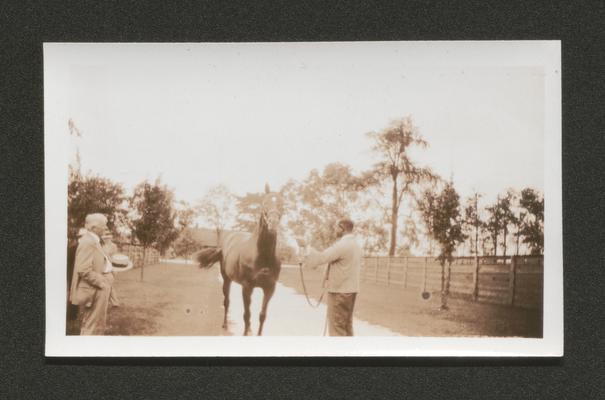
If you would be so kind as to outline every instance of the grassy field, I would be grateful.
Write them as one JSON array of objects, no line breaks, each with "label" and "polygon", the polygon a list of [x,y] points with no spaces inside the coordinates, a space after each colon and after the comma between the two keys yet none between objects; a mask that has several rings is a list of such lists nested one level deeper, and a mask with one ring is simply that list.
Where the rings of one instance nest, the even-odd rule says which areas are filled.
[{"label": "grassy field", "polygon": [[181,336],[200,335],[226,335],[221,327],[223,315],[221,284],[217,279],[215,270],[203,270],[194,265],[172,264],[158,264],[145,267],[144,274],[144,281],[140,282],[140,269],[134,269],[117,275],[114,285],[122,306],[110,309],[108,320],[108,335],[177,335]]},{"label": "grassy field", "polygon": [[[218,279],[218,270],[216,266],[208,270],[199,269],[196,265],[171,264],[159,264],[145,267],[145,280],[141,282],[139,269],[118,274],[114,284],[122,305],[109,311],[108,335],[177,335],[181,336],[196,335],[216,336],[230,334],[221,328],[223,312],[221,284]],[[439,297],[437,293],[428,301],[422,300],[418,291],[363,283],[358,298],[355,311],[356,318],[378,325],[407,336],[507,336],[542,337],[541,314],[536,310],[527,310],[505,306],[475,303],[456,299],[449,299],[450,311],[439,311]],[[282,270],[280,282],[302,294],[302,288],[298,267],[286,266]],[[305,281],[311,297],[317,298],[321,291],[321,271],[305,271]],[[232,301],[241,301],[238,293]]]},{"label": "grassy field", "polygon": [[[448,299],[449,311],[439,311],[440,299],[439,293],[434,293],[429,300],[423,300],[418,290],[362,282],[355,309],[355,316],[362,320],[385,327],[406,336],[503,336],[542,337],[542,318],[540,310],[530,310],[513,307],[472,302],[459,299]],[[311,297],[317,299],[321,292],[322,271],[316,270],[308,270],[304,269],[305,284]],[[282,283],[293,288],[299,293],[303,293],[299,268],[283,268],[280,278]]]}]

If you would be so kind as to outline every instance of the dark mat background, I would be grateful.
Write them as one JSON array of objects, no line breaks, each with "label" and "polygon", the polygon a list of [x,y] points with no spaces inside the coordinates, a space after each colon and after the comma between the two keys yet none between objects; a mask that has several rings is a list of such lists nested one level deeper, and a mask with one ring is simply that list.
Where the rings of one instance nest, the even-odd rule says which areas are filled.
[{"label": "dark mat background", "polygon": [[[1,317],[0,322],[0,398],[293,398],[384,398],[393,397],[439,399],[591,398],[602,397],[605,353],[603,298],[604,273],[603,240],[605,179],[604,104],[605,3],[601,2],[552,2],[540,7],[526,1],[406,2],[323,2],[291,1],[181,2],[105,1],[68,1],[56,2],[11,1],[0,4],[0,224]],[[126,359],[45,359],[44,349],[44,183],[42,42],[230,41],[456,40],[562,39],[563,104],[563,170],[565,301],[565,357],[561,359]]]}]

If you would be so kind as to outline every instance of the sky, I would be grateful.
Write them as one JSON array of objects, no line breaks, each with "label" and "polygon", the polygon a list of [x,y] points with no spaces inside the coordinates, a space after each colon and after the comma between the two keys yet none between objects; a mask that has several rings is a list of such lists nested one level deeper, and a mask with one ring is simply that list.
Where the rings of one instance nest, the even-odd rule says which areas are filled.
[{"label": "sky", "polygon": [[[78,147],[84,169],[122,183],[128,191],[143,180],[159,177],[174,190],[177,198],[194,203],[212,186],[223,183],[235,194],[262,191],[266,181],[276,190],[289,179],[301,180],[313,169],[321,170],[332,161],[348,164],[357,172],[367,169],[377,160],[365,133],[386,128],[392,120],[410,115],[430,148],[412,152],[413,159],[447,178],[452,177],[456,188],[463,198],[478,190],[491,200],[510,187],[544,189],[544,67],[531,59],[536,46],[505,43],[435,42],[352,42],[347,43],[203,44],[58,44],[45,47],[45,76],[47,135],[69,141],[70,158]],[[69,137],[69,117],[83,134],[81,138]]]}]

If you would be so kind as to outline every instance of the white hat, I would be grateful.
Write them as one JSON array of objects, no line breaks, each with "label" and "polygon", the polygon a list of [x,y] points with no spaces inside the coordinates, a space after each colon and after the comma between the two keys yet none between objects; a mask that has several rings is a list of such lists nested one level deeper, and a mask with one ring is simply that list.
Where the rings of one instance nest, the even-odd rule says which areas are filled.
[{"label": "white hat", "polygon": [[129,257],[126,255],[117,253],[113,255],[112,254],[111,261],[114,267],[122,268],[127,266],[130,262]]}]

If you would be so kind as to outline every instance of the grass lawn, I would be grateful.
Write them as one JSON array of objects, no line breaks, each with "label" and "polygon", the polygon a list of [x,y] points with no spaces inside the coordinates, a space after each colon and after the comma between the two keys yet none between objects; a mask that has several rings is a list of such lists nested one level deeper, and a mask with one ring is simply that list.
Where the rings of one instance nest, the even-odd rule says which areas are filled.
[{"label": "grass lawn", "polygon": [[[418,289],[405,289],[399,286],[388,286],[362,281],[355,308],[355,317],[373,324],[380,325],[407,336],[505,336],[542,337],[542,315],[540,310],[531,310],[514,307],[473,302],[460,299],[449,298],[448,303],[450,309],[446,311],[439,311],[440,297],[437,292],[428,300],[423,300]],[[310,270],[304,269],[305,284],[311,297],[317,299],[321,293],[322,272],[318,270]],[[293,288],[299,293],[303,293],[299,269],[291,267],[282,269],[280,277],[282,283]]]},{"label": "grass lawn", "polygon": [[[145,267],[144,281],[140,282],[140,269],[135,269],[117,275],[114,285],[122,306],[109,309],[108,335],[211,336],[230,335],[222,328],[223,308],[222,303],[223,299],[217,265],[209,269],[201,269],[195,265],[177,264],[158,264]],[[382,326],[406,336],[505,336],[542,337],[541,311],[513,307],[472,302],[460,299],[449,299],[450,310],[439,311],[440,299],[436,292],[430,300],[423,300],[418,290],[362,282],[355,309],[355,317],[373,324]],[[303,294],[298,266],[283,266],[279,282]],[[321,292],[321,271],[305,270],[305,282],[312,298],[317,299]],[[241,301],[237,294],[232,301]]]},{"label": "grass lawn", "polygon": [[107,335],[177,335],[182,336],[197,335],[226,335],[221,327],[223,314],[221,286],[216,277],[216,271],[201,269],[195,265],[173,264],[158,264],[144,267],[144,281],[140,282],[140,269],[134,269],[117,275],[114,284],[122,306],[109,310]]}]

